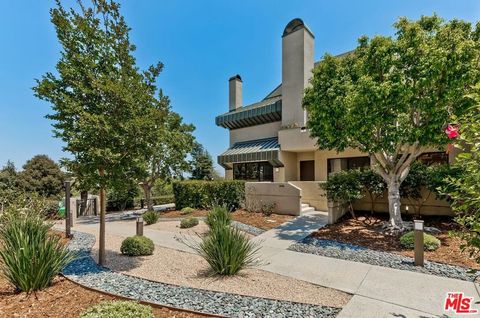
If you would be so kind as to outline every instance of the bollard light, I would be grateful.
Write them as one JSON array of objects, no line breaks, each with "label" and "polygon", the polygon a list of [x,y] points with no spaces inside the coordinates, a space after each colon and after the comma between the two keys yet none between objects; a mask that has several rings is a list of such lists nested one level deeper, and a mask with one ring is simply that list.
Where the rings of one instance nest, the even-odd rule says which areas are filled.
[{"label": "bollard light", "polygon": [[415,266],[424,266],[424,221],[422,220],[414,220],[414,262]]},{"label": "bollard light", "polygon": [[136,235],[139,236],[143,236],[143,218],[141,217],[137,217],[136,222]]}]

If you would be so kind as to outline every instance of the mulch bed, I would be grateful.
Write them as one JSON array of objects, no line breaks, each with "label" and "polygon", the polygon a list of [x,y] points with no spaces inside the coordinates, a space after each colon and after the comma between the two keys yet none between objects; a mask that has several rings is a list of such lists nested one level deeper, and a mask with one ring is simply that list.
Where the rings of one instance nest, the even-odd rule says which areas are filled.
[{"label": "mulch bed", "polygon": [[[269,230],[278,226],[294,218],[294,216],[286,215],[272,214],[268,216],[261,213],[250,212],[240,209],[232,212],[232,219],[239,222],[259,228],[265,230]],[[196,210],[192,213],[187,215],[182,215],[181,212],[182,211],[174,210],[162,212],[160,215],[161,218],[180,218],[189,216],[200,217],[204,217],[208,214],[208,210]]]},{"label": "mulch bed", "polygon": [[[103,301],[115,300],[115,298],[93,291],[84,288],[61,277],[57,277],[51,286],[35,294],[27,295],[24,293],[15,293],[14,289],[2,278],[0,278],[0,317],[32,317],[36,318],[49,317],[78,317],[87,308],[97,304]],[[208,317],[207,316],[188,313],[181,311],[172,310],[167,308],[157,308],[153,307],[154,316],[158,318],[174,317],[181,318]]]},{"label": "mulch bed", "polygon": [[[384,235],[380,230],[381,224],[389,219],[387,214],[376,214],[372,215],[368,212],[362,213],[357,211],[357,219],[352,219],[345,217],[335,224],[326,226],[313,233],[312,236],[322,239],[334,240],[340,242],[354,244],[376,250],[400,254],[406,256],[414,258],[414,254],[412,250],[407,250],[400,245],[399,236]],[[467,253],[462,253],[460,249],[462,242],[459,238],[450,236],[448,232],[458,228],[451,218],[445,217],[432,217],[424,216],[425,226],[432,226],[437,228],[442,232],[438,234],[434,234],[441,242],[441,246],[435,251],[430,252],[425,251],[425,259],[431,261],[452,265],[456,265],[476,269],[480,269],[480,265],[476,263],[474,259],[470,258]]]}]

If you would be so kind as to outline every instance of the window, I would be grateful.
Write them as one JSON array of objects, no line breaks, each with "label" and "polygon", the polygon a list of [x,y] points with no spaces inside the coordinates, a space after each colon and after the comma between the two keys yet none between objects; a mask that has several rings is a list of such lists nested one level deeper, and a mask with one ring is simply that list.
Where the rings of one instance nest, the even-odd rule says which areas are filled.
[{"label": "window", "polygon": [[444,152],[427,152],[429,153],[424,153],[417,158],[417,160],[429,166],[431,165],[440,164],[448,164],[448,154]]},{"label": "window", "polygon": [[253,162],[251,163],[237,163],[233,164],[233,175],[234,179],[238,180],[255,181],[273,181],[273,167],[270,163],[266,162]]},{"label": "window", "polygon": [[328,175],[336,171],[343,170],[361,169],[370,167],[370,157],[366,156],[361,157],[340,158],[330,159],[327,160],[327,169]]}]

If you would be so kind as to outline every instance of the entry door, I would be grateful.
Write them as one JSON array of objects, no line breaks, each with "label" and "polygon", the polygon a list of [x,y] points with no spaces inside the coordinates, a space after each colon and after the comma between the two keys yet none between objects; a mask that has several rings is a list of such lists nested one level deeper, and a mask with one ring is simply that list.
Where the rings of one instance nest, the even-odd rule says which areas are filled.
[{"label": "entry door", "polygon": [[314,160],[310,160],[308,161],[300,161],[300,181],[314,181],[315,179],[315,162]]}]

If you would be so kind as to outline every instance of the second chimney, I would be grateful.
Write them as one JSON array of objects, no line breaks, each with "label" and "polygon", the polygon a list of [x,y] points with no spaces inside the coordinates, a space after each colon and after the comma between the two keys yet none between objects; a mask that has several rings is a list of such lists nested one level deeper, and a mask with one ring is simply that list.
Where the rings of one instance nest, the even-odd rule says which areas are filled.
[{"label": "second chimney", "polygon": [[229,110],[232,111],[242,107],[242,80],[239,74],[232,76],[229,80]]}]

